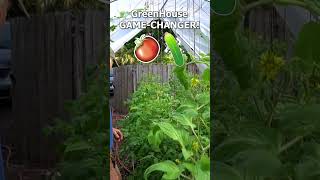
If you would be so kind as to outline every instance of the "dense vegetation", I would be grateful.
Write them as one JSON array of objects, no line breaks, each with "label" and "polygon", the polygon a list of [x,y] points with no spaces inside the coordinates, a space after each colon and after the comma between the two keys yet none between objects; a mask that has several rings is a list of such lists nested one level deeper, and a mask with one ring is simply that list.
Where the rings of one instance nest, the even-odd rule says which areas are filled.
[{"label": "dense vegetation", "polygon": [[[134,93],[132,98],[129,102],[129,114],[125,120],[120,121],[120,125],[126,137],[121,148],[121,158],[128,162],[126,165],[131,167],[132,171],[128,175],[127,179],[134,179],[138,177],[143,177],[146,179],[153,179],[162,177],[165,179],[195,179],[202,180],[209,179],[210,175],[210,166],[209,157],[210,143],[209,139],[210,135],[210,100],[209,95],[210,91],[209,78],[209,68],[200,76],[186,73],[185,66],[176,68],[169,83],[162,83],[153,78],[148,78],[140,83],[138,90]],[[209,56],[204,56],[200,62],[207,64],[209,63]]]},{"label": "dense vegetation", "polygon": [[102,65],[99,70],[94,69],[88,70],[87,85],[87,91],[78,99],[71,102],[67,103],[66,108],[69,118],[61,119],[57,119],[54,124],[46,129],[46,132],[51,135],[59,138],[63,142],[57,149],[60,159],[60,161],[57,166],[57,171],[60,175],[57,179],[64,179],[68,180],[73,179],[91,179],[100,180],[109,179],[109,175],[106,171],[108,168],[109,162],[108,151],[109,153],[108,142],[109,137],[108,122],[108,99],[105,92],[109,92],[106,80],[106,65]]},{"label": "dense vegetation", "polygon": [[[145,177],[151,179],[162,177],[168,179],[207,179],[209,171],[209,154],[213,157],[214,178],[226,180],[313,180],[320,179],[320,81],[320,35],[320,24],[316,22],[309,23],[304,26],[296,42],[293,56],[286,58],[286,48],[279,43],[269,44],[258,38],[249,37],[240,27],[245,12],[256,6],[269,3],[274,1],[248,1],[243,0],[231,16],[212,16],[212,28],[215,49],[222,59],[217,59],[213,62],[214,80],[212,86],[213,94],[212,132],[209,131],[210,120],[208,70],[202,76],[186,75],[185,70],[177,68],[169,83],[160,83],[152,78],[142,82],[129,103],[130,113],[120,124],[125,135],[125,140],[121,148],[121,156],[132,169],[127,178]],[[106,104],[107,98],[101,99],[101,87],[94,80],[86,96],[71,104],[71,122],[60,121],[49,131],[64,135],[65,140],[61,150],[63,158],[59,167],[63,179],[103,179],[108,178],[104,168],[107,163],[107,126],[101,117],[105,117]],[[299,5],[319,14],[319,5],[317,1],[307,0],[293,0],[283,1],[279,0],[274,2]],[[211,134],[213,140],[211,149],[208,138]],[[207,62],[207,57],[202,58]]]},{"label": "dense vegetation", "polygon": [[[295,50],[291,57],[287,59],[282,48],[278,48],[272,44],[264,47],[265,42],[258,40],[247,40],[246,35],[239,26],[246,11],[258,5],[271,3],[267,1],[241,1],[236,10],[231,16],[223,16],[212,15],[212,28],[215,48],[223,60],[216,60],[214,64],[215,78],[213,84],[214,88],[213,117],[214,117],[212,135],[213,142],[212,151],[214,162],[213,166],[215,174],[213,176],[217,179],[248,180],[258,179],[263,180],[311,180],[320,179],[320,130],[320,111],[320,76],[319,72],[320,58],[319,40],[320,24],[316,22],[307,23],[302,29],[298,38],[295,43]],[[301,1],[292,1],[273,1],[289,4],[293,4],[308,8],[313,12],[319,12],[319,3],[311,0]]]}]

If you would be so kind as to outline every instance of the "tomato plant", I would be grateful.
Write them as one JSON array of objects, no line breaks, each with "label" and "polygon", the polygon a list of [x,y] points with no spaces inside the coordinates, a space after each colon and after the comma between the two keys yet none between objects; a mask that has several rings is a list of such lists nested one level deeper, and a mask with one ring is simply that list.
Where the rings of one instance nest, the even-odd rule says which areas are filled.
[{"label": "tomato plant", "polygon": [[[214,91],[213,113],[214,119],[212,135],[214,140],[212,148],[213,160],[214,178],[219,179],[248,180],[254,179],[269,180],[311,180],[320,178],[319,169],[320,165],[319,146],[319,112],[320,92],[318,87],[319,83],[319,43],[317,33],[319,33],[319,23],[307,23],[302,29],[295,45],[293,57],[287,57],[286,53],[269,43],[270,47],[260,47],[267,42],[260,41],[256,47],[256,40],[247,41],[246,34],[238,28],[244,10],[263,4],[268,4],[268,1],[241,1],[240,5],[232,15],[223,17],[213,15],[212,29],[214,36],[214,47],[223,60],[216,60],[213,67],[215,76],[213,83]],[[319,12],[319,5],[312,0],[305,1],[286,1],[285,4],[296,3],[308,8],[314,12]],[[226,25],[231,28],[224,31]],[[312,7],[306,4],[313,4]],[[276,3],[281,1],[273,1]]]},{"label": "tomato plant", "polygon": [[[154,128],[149,132],[148,139],[149,143],[153,146],[156,151],[159,147],[164,146],[163,141],[168,140],[175,142],[179,147],[180,150],[172,157],[158,163],[152,165],[146,169],[144,176],[147,180],[149,175],[155,171],[160,171],[164,172],[162,177],[166,179],[176,179],[181,178],[186,179],[190,179],[194,178],[200,180],[210,179],[210,164],[209,160],[210,140],[209,141],[210,133],[210,101],[209,90],[207,89],[201,92],[200,88],[195,91],[189,90],[187,91],[183,90],[177,96],[181,98],[178,99],[178,107],[174,110],[170,112],[171,116],[167,119],[161,118],[164,120],[160,122],[154,122]],[[203,82],[200,79],[198,86]]]},{"label": "tomato plant", "polygon": [[[210,179],[210,139],[210,84],[209,82],[210,78],[209,67],[204,72],[201,79],[197,77],[190,78],[190,76],[186,71],[185,61],[173,36],[167,33],[165,39],[174,57],[177,66],[174,69],[175,77],[179,81],[180,90],[175,92],[178,106],[169,113],[170,114],[169,118],[160,118],[163,120],[159,122],[153,122],[153,129],[149,131],[148,140],[149,142],[157,151],[162,145],[163,140],[169,140],[177,144],[179,148],[179,152],[172,157],[152,165],[147,168],[144,174],[144,178],[148,179],[149,175],[157,171],[163,172],[162,177],[164,179],[185,179],[208,180]],[[200,86],[204,87],[206,88],[200,88]]]},{"label": "tomato plant", "polygon": [[126,178],[134,177],[143,177],[144,170],[150,165],[163,159],[163,158],[170,157],[177,152],[178,148],[176,145],[170,142],[165,143],[167,146],[155,152],[153,149],[148,143],[147,135],[153,126],[152,122],[158,122],[162,121],[162,118],[167,118],[170,116],[169,112],[178,105],[174,97],[169,84],[167,83],[161,84],[156,77],[145,77],[145,79],[140,83],[138,88],[133,95],[129,102],[129,115],[123,120],[119,121],[119,125],[124,134],[125,138],[120,150],[121,159],[126,160],[126,165],[131,167],[132,171]]},{"label": "tomato plant", "polygon": [[[210,115],[209,76],[209,68],[201,75],[192,75],[186,72],[185,65],[174,71],[168,83],[161,83],[155,78],[147,78],[139,84],[139,86],[129,102],[129,113],[126,119],[119,122],[120,126],[126,137],[121,148],[121,159],[127,159],[128,164],[133,164],[131,173],[125,178],[129,179],[144,176],[149,179],[157,179],[161,177],[172,177],[179,176],[186,179],[191,178],[204,179],[208,179],[210,174],[209,172],[210,166],[209,159],[210,141],[209,143],[210,131]],[[208,59],[205,55],[203,63],[208,64]],[[166,168],[170,171],[161,171]]]}]

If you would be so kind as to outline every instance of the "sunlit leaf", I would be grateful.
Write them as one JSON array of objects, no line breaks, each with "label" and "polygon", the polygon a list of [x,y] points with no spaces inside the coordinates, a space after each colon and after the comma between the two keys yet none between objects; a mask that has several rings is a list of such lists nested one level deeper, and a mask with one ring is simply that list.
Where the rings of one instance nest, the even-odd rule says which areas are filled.
[{"label": "sunlit leaf", "polygon": [[179,143],[183,144],[182,138],[181,135],[177,129],[175,129],[175,127],[169,123],[165,122],[159,122],[161,123],[157,123],[157,124],[163,132],[164,133],[168,136],[174,140],[178,141]]},{"label": "sunlit leaf", "polygon": [[196,126],[197,125],[193,124],[192,119],[192,117],[197,115],[197,112],[195,111],[189,111],[189,115],[187,114],[178,114],[173,117],[174,119],[182,125],[187,126],[193,129],[196,127]]},{"label": "sunlit leaf", "polygon": [[210,160],[208,156],[202,155],[200,159],[199,164],[204,171],[210,171]]},{"label": "sunlit leaf", "polygon": [[183,162],[182,165],[184,167],[193,174],[195,174],[195,165],[191,163]]},{"label": "sunlit leaf", "polygon": [[177,109],[177,110],[175,111],[183,113],[185,110],[192,109],[196,109],[197,107],[198,106],[194,103],[187,103],[180,105]]},{"label": "sunlit leaf", "polygon": [[208,69],[205,69],[202,75],[202,79],[205,81],[208,81],[209,83],[210,79],[210,68],[206,68]]},{"label": "sunlit leaf", "polygon": [[204,167],[202,163],[204,163],[199,161],[198,161],[195,166],[195,169],[194,176],[196,180],[210,180],[210,170],[206,168],[204,170],[203,166]]},{"label": "sunlit leaf", "polygon": [[179,168],[174,162],[170,161],[165,161],[163,162],[159,162],[161,163],[154,164],[147,168],[144,174],[144,179],[147,180],[149,175],[150,174],[155,171],[159,171],[164,172],[162,178],[167,179],[176,179],[180,176],[181,172]]},{"label": "sunlit leaf", "polygon": [[193,152],[188,150],[184,147],[182,147],[182,153],[185,160],[188,160],[193,154]]},{"label": "sunlit leaf", "polygon": [[187,136],[187,133],[185,131],[176,129],[174,126],[169,123],[163,122],[157,123],[158,127],[159,126],[163,133],[170,137],[172,139],[176,141],[178,141],[181,146],[182,153],[184,157],[186,160],[190,158],[193,154],[192,152],[186,149],[185,138],[183,138]]},{"label": "sunlit leaf", "polygon": [[149,132],[148,136],[148,140],[149,144],[151,144],[157,152],[159,149],[159,145],[160,145],[162,140],[161,139],[161,131],[159,131],[159,128],[154,128],[153,130]]}]

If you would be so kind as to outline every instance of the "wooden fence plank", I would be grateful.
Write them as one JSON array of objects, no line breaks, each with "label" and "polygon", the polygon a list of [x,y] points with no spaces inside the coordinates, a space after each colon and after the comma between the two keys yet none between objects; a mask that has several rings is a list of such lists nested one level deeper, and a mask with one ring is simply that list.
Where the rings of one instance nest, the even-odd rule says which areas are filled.
[{"label": "wooden fence plank", "polygon": [[[33,91],[34,93],[33,102],[33,106],[34,110],[32,111],[35,120],[30,122],[29,126],[28,124],[28,128],[32,127],[37,129],[41,129],[40,123],[41,119],[41,110],[42,110],[40,102],[40,95],[41,91],[40,82],[41,72],[41,68],[40,68],[43,57],[41,57],[44,50],[44,48],[41,42],[43,38],[41,35],[41,27],[43,26],[41,20],[39,16],[35,16],[32,22],[32,31],[33,35],[30,37],[35,37],[34,41],[36,42],[32,48],[33,48],[33,52],[29,52],[31,53],[32,60],[29,60],[30,64],[34,68],[34,72],[32,72],[33,76],[34,76],[33,81],[35,91]],[[37,165],[40,164],[40,149],[43,147],[40,144],[40,136],[42,135],[41,131],[32,131],[30,138],[33,137],[29,151],[31,152],[30,157],[29,161]],[[31,146],[36,145],[36,144],[40,145],[37,149]]]},{"label": "wooden fence plank", "polygon": [[[47,52],[46,58],[47,60],[47,68],[46,66],[48,78],[47,76],[48,81],[47,88],[48,86],[47,99],[48,100],[47,105],[48,110],[47,113],[47,118],[48,124],[52,124],[53,116],[54,118],[57,114],[58,109],[57,106],[57,90],[56,92],[57,84],[56,86],[57,82],[56,76],[57,78],[57,73],[56,69],[55,62],[57,58],[56,50],[57,44],[55,37],[55,36],[58,32],[57,27],[56,20],[55,16],[49,15],[47,15],[47,22],[46,26],[47,30],[46,36]],[[49,166],[53,164],[56,158],[55,154],[53,152],[53,147],[54,141],[53,143],[51,139],[46,145],[48,145],[47,150],[48,150],[46,154],[44,154],[43,159],[48,161],[45,165]],[[50,140],[47,137],[46,140]],[[50,154],[50,156],[47,155]],[[44,157],[47,156],[49,157]]]}]

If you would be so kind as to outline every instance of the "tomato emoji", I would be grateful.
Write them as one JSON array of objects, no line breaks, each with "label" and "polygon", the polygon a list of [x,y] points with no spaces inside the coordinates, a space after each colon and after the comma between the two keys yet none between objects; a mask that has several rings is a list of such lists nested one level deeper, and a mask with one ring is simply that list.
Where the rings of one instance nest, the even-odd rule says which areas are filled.
[{"label": "tomato emoji", "polygon": [[141,37],[136,39],[135,42],[136,46],[134,52],[135,57],[140,61],[143,63],[149,63],[153,61],[158,57],[160,50],[160,46],[157,40],[151,36],[145,35],[143,34]]}]

